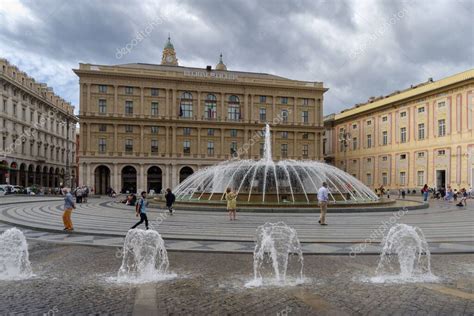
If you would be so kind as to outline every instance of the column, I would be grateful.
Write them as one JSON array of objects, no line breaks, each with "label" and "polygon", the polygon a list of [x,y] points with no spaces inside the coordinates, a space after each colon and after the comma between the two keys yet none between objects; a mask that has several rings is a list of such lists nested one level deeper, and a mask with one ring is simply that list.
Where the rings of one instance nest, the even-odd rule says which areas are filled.
[{"label": "column", "polygon": [[172,89],[172,99],[170,104],[171,110],[170,115],[171,117],[175,117],[179,115],[179,108],[176,107],[175,104],[176,106],[177,95],[177,91],[174,89]]},{"label": "column", "polygon": [[172,129],[172,154],[173,156],[177,154],[176,145],[177,138],[176,135],[176,126],[173,126]]},{"label": "column", "polygon": [[296,159],[297,159],[297,138],[298,132],[294,131],[293,148],[293,158]]},{"label": "column", "polygon": [[86,149],[86,154],[90,152],[92,150],[91,145],[91,123],[87,123],[87,139],[86,146],[85,151]]},{"label": "column", "polygon": [[275,119],[276,117],[276,97],[274,94],[272,97],[272,116],[271,114],[272,119]]},{"label": "column", "polygon": [[140,143],[140,155],[143,155],[144,151],[144,126],[142,125],[140,125],[140,136],[141,134]]},{"label": "column", "polygon": [[144,171],[144,165],[142,164],[140,164],[139,169],[139,173],[140,171],[138,182],[137,189],[137,193],[139,193],[146,190],[145,182]]},{"label": "column", "polygon": [[117,154],[119,152],[118,143],[118,125],[116,124],[114,124],[114,152]]},{"label": "column", "polygon": [[221,119],[221,120],[225,120],[226,117],[225,112],[225,94],[223,93],[221,93],[221,111],[220,109],[221,117],[220,115]]},{"label": "column", "polygon": [[[244,139],[243,143],[246,144],[250,145],[249,140],[248,133],[248,129],[246,126],[244,129]],[[243,153],[243,157],[240,158],[249,158],[249,153],[248,151]]]},{"label": "column", "polygon": [[296,123],[297,123],[297,97],[294,97],[293,112],[293,122]]},{"label": "column", "polygon": [[254,94],[250,94],[250,107],[248,115],[248,119],[249,121],[253,121],[254,111]]},{"label": "column", "polygon": [[249,95],[246,93],[245,92],[244,99],[244,113],[243,117],[244,121],[248,121],[249,119],[248,113],[249,111],[249,106],[248,101]]},{"label": "column", "polygon": [[92,183],[91,174],[91,166],[89,162],[87,165],[87,180],[86,185],[89,185],[87,186],[94,184]]},{"label": "column", "polygon": [[165,126],[165,154],[169,155],[169,157],[172,152],[171,153],[171,149],[169,145],[169,127],[167,126]]},{"label": "column", "polygon": [[199,159],[201,152],[201,128],[199,128],[197,129],[198,137],[197,151],[198,157]]},{"label": "column", "polygon": [[221,135],[221,155],[224,155],[224,133],[225,131],[222,127],[220,131]]},{"label": "column", "polygon": [[118,91],[119,87],[118,85],[114,85],[114,101],[113,114],[114,116],[118,115],[119,111],[118,98]]},{"label": "column", "polygon": [[91,86],[88,82],[86,85],[87,89],[87,93],[86,108],[86,112],[90,112],[91,110]]},{"label": "column", "polygon": [[314,150],[315,156],[315,160],[320,160],[322,159],[321,150],[321,146],[319,146],[321,137],[321,133],[319,132],[314,134],[315,136],[314,145],[315,149]]},{"label": "column", "polygon": [[142,116],[145,114],[144,101],[144,87],[140,87],[140,102],[139,115]]},{"label": "column", "polygon": [[120,189],[119,178],[118,169],[118,165],[117,163],[113,163],[113,175],[111,183],[112,183],[113,189],[117,192],[119,192],[121,188]]},{"label": "column", "polygon": [[197,93],[198,97],[197,104],[197,119],[200,120],[201,120],[201,91],[198,91]]},{"label": "column", "polygon": [[169,101],[169,89],[165,89],[165,110],[164,114],[167,118],[168,117],[170,116],[169,111],[169,106],[170,108]]}]

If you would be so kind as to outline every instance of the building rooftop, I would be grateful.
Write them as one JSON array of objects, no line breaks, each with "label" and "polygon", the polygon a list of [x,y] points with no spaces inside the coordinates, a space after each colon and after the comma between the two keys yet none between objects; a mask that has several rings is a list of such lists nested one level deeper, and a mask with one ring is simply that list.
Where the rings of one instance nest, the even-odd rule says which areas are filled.
[{"label": "building rooftop", "polygon": [[374,97],[370,97],[367,102],[353,105],[353,107],[346,109],[335,115],[335,120],[342,119],[354,115],[359,114],[385,106],[392,103],[401,101],[426,93],[436,90],[440,88],[461,82],[472,79],[474,79],[474,68],[436,81],[430,78],[425,82],[416,85],[412,85],[408,88],[403,90],[397,90],[385,96]]}]

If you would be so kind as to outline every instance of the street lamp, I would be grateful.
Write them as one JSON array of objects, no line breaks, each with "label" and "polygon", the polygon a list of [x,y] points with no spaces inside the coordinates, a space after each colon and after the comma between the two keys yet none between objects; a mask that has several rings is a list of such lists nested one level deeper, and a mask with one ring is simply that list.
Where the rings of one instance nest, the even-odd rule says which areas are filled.
[{"label": "street lamp", "polygon": [[342,150],[344,154],[344,171],[347,172],[347,157],[346,159],[347,153],[347,147],[349,146],[350,138],[351,140],[351,135],[350,133],[345,131],[345,129],[341,129],[340,133],[339,134],[339,140]]}]

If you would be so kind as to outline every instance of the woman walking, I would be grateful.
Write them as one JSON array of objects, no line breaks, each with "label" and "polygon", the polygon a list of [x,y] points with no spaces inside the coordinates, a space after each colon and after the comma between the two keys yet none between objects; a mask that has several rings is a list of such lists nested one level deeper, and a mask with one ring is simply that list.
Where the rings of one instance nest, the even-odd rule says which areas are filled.
[{"label": "woman walking", "polygon": [[421,191],[423,196],[423,201],[426,202],[427,202],[429,193],[429,189],[427,184],[425,184]]},{"label": "woman walking", "polygon": [[237,194],[233,192],[230,188],[227,188],[225,196],[225,198],[227,201],[227,209],[229,213],[229,218],[232,222],[232,220],[236,220],[236,207],[237,201],[236,203],[237,195]]}]

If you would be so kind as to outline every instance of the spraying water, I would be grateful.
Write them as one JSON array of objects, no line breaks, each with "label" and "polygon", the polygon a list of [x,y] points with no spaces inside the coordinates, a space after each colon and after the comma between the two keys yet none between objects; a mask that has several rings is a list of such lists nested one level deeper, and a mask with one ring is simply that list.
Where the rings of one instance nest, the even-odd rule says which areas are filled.
[{"label": "spraying water", "polygon": [[0,280],[15,280],[28,278],[33,275],[29,259],[28,246],[26,239],[23,233],[16,228],[11,228],[0,235]]},{"label": "spraying water", "polygon": [[142,283],[163,280],[175,276],[168,273],[169,262],[164,242],[160,234],[154,230],[150,230],[130,229],[125,238],[123,250],[123,257],[122,264],[118,273],[118,282]]},{"label": "spraying water", "polygon": [[370,279],[374,282],[414,282],[433,281],[437,279],[431,272],[429,247],[423,233],[420,228],[411,226],[404,224],[395,224],[389,231],[387,235],[382,242],[383,247],[379,263],[376,270],[376,277]]},{"label": "spraying water", "polygon": [[272,281],[278,284],[285,284],[286,280],[289,258],[290,254],[297,254],[300,266],[299,275],[297,276],[299,280],[303,281],[303,256],[300,243],[295,230],[282,222],[276,223],[267,223],[257,228],[257,239],[254,254],[254,279],[246,284],[246,287],[255,287],[263,285],[262,269],[266,258],[271,262],[273,273],[273,277]]}]

